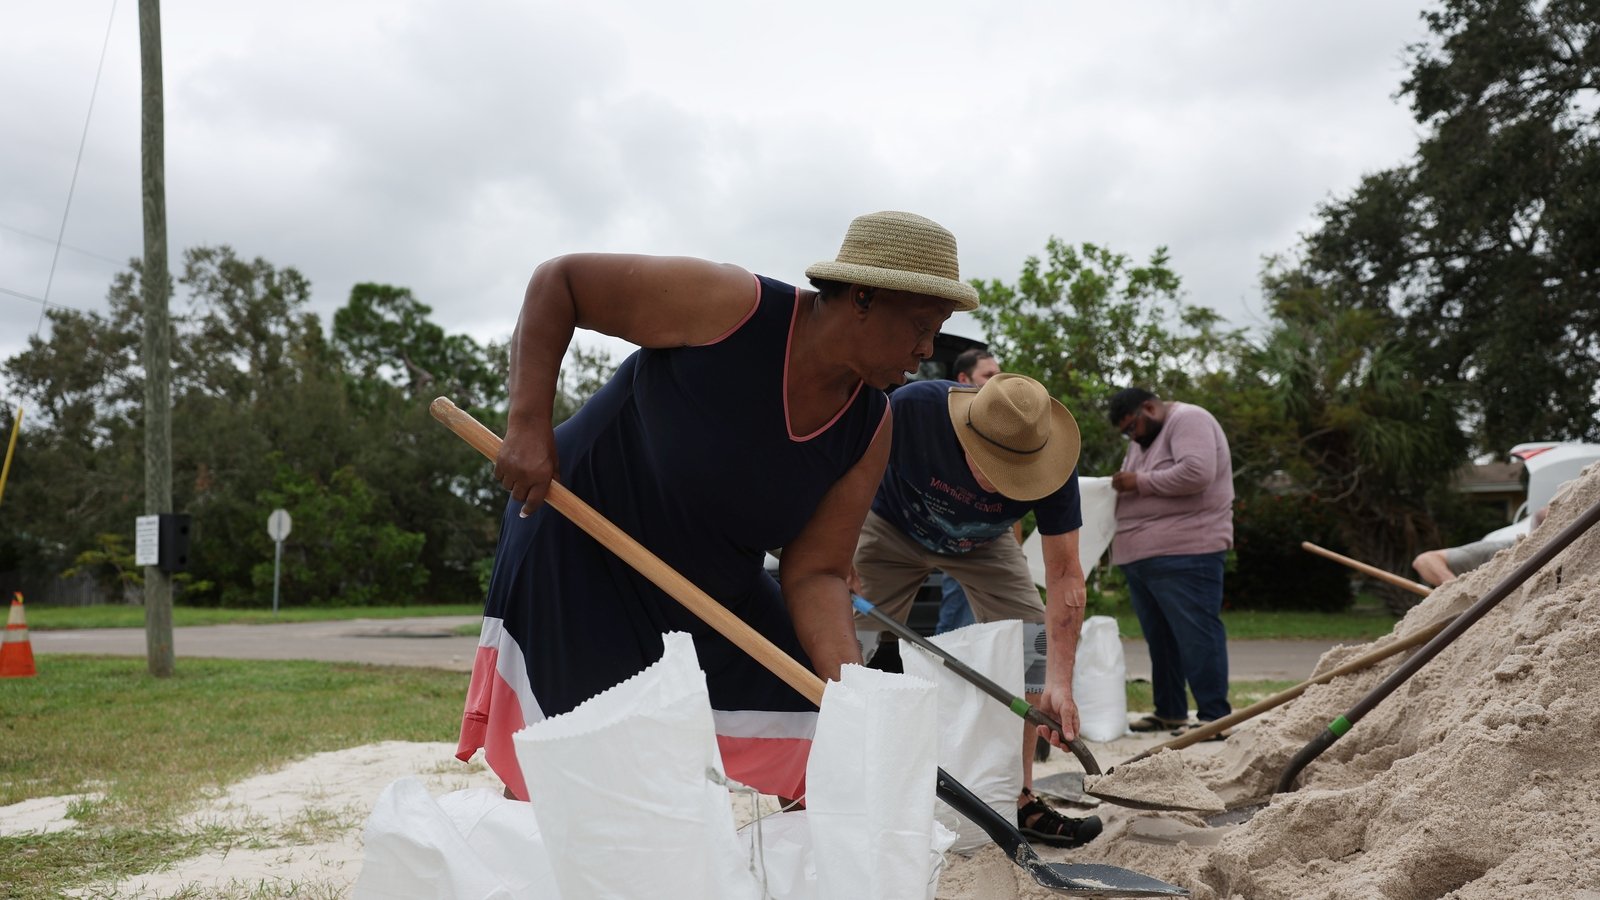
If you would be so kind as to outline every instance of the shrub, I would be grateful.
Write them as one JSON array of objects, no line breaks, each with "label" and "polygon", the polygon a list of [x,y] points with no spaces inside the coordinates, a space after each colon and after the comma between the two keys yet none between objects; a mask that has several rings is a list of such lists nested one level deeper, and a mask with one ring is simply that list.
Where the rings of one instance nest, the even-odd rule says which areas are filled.
[{"label": "shrub", "polygon": [[1304,550],[1300,545],[1305,540],[1339,553],[1333,512],[1312,493],[1261,494],[1236,500],[1234,511],[1234,549],[1225,583],[1225,604],[1230,608],[1335,612],[1347,610],[1354,603],[1347,567]]}]

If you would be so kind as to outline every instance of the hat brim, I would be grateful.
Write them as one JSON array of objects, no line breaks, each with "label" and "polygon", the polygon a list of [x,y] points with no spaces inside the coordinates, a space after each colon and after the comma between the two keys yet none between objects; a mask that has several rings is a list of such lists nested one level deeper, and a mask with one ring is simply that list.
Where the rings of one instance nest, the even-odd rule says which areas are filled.
[{"label": "hat brim", "polygon": [[1081,450],[1081,435],[1074,417],[1057,399],[1050,398],[1050,438],[1042,448],[1029,454],[1012,451],[990,442],[975,432],[968,423],[968,410],[979,392],[975,389],[953,387],[948,393],[948,406],[952,423],[959,442],[982,474],[1005,496],[1014,500],[1028,502],[1045,498],[1066,483],[1077,465]]},{"label": "hat brim", "polygon": [[901,290],[940,298],[954,302],[956,311],[971,311],[979,307],[977,290],[963,281],[923,273],[833,261],[823,261],[813,265],[804,272],[808,278],[829,280],[893,290]]}]

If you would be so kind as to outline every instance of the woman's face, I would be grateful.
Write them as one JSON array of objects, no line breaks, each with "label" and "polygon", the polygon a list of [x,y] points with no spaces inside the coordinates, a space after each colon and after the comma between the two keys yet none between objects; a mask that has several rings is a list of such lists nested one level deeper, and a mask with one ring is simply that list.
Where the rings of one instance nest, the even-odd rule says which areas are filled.
[{"label": "woman's face", "polygon": [[861,377],[870,385],[881,389],[903,383],[920,368],[921,361],[932,357],[934,337],[953,311],[955,304],[946,300],[908,292],[879,289],[873,292],[871,303],[864,309],[856,307],[863,330]]}]

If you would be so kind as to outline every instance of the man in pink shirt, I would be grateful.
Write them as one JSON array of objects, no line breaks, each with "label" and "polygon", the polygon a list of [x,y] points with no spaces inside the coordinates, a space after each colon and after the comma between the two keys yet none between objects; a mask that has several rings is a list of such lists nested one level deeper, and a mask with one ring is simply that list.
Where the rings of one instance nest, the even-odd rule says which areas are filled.
[{"label": "man in pink shirt", "polygon": [[1112,561],[1123,571],[1150,653],[1155,712],[1130,726],[1135,732],[1182,728],[1189,719],[1186,689],[1195,697],[1198,719],[1204,723],[1230,714],[1226,636],[1221,617],[1224,559],[1233,542],[1232,513],[1233,492],[1231,458],[1227,439],[1215,418],[1198,405],[1162,400],[1142,388],[1126,388],[1110,398],[1109,421],[1130,441],[1121,470],[1111,480],[1118,494]]}]

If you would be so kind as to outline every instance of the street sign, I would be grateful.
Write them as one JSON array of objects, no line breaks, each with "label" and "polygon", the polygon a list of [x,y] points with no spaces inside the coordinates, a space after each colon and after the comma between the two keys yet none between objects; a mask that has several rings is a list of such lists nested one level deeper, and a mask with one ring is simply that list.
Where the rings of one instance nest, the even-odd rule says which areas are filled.
[{"label": "street sign", "polygon": [[136,537],[135,544],[136,566],[154,566],[159,564],[160,515],[147,515],[136,517]]},{"label": "street sign", "polygon": [[292,522],[290,514],[285,510],[280,508],[273,511],[269,516],[267,524],[269,535],[274,541],[280,542],[286,539],[291,530]]},{"label": "street sign", "polygon": [[290,514],[285,510],[280,508],[274,510],[268,517],[268,533],[275,543],[274,575],[272,608],[275,616],[278,612],[279,604],[279,589],[282,549],[283,542],[290,532],[292,524]]}]

